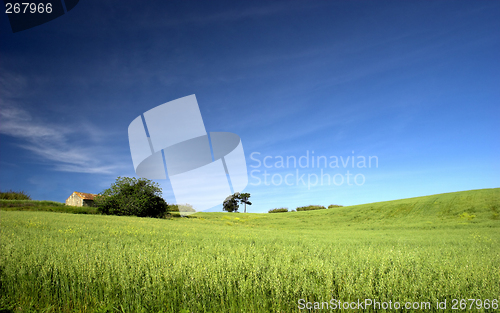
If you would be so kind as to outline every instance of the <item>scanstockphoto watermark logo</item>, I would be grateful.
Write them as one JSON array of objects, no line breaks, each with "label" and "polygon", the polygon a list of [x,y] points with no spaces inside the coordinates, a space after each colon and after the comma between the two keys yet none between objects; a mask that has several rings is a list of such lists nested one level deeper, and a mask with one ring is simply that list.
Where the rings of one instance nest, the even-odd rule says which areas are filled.
[{"label": "scanstockphoto watermark logo", "polygon": [[191,95],[186,97],[171,101],[151,109],[134,119],[129,125],[128,134],[131,154],[136,174],[141,177],[158,180],[169,178],[177,204],[189,204],[189,206],[179,206],[181,213],[187,214],[205,210],[221,204],[227,196],[235,192],[241,192],[248,185],[248,176],[245,157],[242,144],[239,135],[227,132],[211,132],[207,134],[195,95]]},{"label": "scanstockphoto watermark logo", "polygon": [[[378,156],[371,156],[355,155],[354,150],[351,155],[343,156],[329,155],[315,155],[314,151],[307,150],[304,155],[298,156],[277,156],[263,155],[259,152],[254,152],[250,154],[250,160],[252,161],[250,165],[250,185],[257,186],[263,185],[270,186],[280,186],[284,185],[289,186],[305,186],[309,189],[318,186],[339,186],[343,185],[356,186],[361,186],[365,184],[366,178],[362,171],[369,168],[378,168]],[[272,173],[276,171],[280,171],[277,173]]]}]

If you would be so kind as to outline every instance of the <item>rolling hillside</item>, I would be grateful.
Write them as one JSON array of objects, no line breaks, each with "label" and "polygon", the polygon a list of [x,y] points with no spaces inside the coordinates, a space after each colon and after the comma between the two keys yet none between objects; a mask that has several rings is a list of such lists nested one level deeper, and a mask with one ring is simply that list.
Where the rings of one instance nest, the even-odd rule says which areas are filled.
[{"label": "rolling hillside", "polygon": [[[452,305],[455,299],[481,299],[481,307],[473,307],[479,311],[489,312],[500,300],[500,220],[498,216],[500,189],[483,189],[315,211],[266,214],[220,213],[197,213],[188,218],[161,219],[48,212],[39,210],[63,211],[64,205],[20,205],[21,212],[14,206],[0,210],[0,312],[298,312],[305,303],[327,303],[328,307],[316,311],[336,310],[332,304],[370,300],[409,306],[416,312],[454,312]],[[362,312],[380,312],[380,308],[365,305]],[[449,303],[445,310],[437,309],[437,301]],[[39,211],[27,211],[32,207]]]},{"label": "rolling hillside", "polygon": [[332,224],[337,227],[348,226],[364,226],[368,225],[379,226],[427,226],[431,225],[445,227],[460,224],[492,225],[500,226],[500,188],[463,191],[397,200],[341,207],[323,210],[300,212],[293,212],[266,214],[256,219],[256,214],[249,213],[245,214],[211,213],[197,213],[195,216],[210,220],[228,220],[228,216],[236,218],[252,226],[290,226],[304,228],[331,228]]}]

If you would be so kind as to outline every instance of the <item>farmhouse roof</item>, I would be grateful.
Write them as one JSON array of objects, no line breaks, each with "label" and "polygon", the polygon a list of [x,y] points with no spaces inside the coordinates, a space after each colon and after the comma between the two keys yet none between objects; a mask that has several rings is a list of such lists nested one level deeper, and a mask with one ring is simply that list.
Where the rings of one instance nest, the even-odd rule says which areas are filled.
[{"label": "farmhouse roof", "polygon": [[75,194],[82,199],[87,200],[94,200],[94,198],[98,195],[89,193],[76,192],[75,190],[74,194]]}]

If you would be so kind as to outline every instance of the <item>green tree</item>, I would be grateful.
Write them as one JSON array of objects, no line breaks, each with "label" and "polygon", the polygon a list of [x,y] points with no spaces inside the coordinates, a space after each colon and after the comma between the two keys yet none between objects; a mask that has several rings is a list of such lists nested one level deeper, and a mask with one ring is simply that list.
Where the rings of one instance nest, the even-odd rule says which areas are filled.
[{"label": "green tree", "polygon": [[251,198],[249,193],[239,193],[237,192],[232,195],[229,196],[224,200],[223,205],[223,210],[229,212],[236,212],[238,211],[240,202],[245,204],[245,214],[246,212],[246,204],[251,205],[252,203],[247,199]]},{"label": "green tree", "polygon": [[244,214],[245,212],[246,214],[246,205],[249,204],[247,205],[252,205],[252,204],[248,199],[250,198],[250,194],[248,193],[240,193],[239,196],[239,200],[242,201],[240,202],[245,204]]},{"label": "green tree", "polygon": [[223,210],[229,212],[237,212],[239,207],[238,199],[235,192],[235,194],[229,196],[224,200],[223,205]]},{"label": "green tree", "polygon": [[166,211],[168,206],[164,199],[161,197],[162,191],[158,184],[148,179],[142,178],[118,177],[111,187],[100,193],[94,200],[99,212],[103,214],[116,215],[129,215],[143,217],[163,217]]}]

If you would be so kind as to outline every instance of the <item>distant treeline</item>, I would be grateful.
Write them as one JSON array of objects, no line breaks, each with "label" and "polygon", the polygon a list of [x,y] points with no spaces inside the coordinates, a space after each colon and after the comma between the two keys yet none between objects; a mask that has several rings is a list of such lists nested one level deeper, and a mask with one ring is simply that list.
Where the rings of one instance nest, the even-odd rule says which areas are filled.
[{"label": "distant treeline", "polygon": [[16,191],[10,190],[8,191],[0,191],[0,199],[3,200],[31,200],[31,197],[26,192],[22,191]]},{"label": "distant treeline", "polygon": [[98,214],[97,208],[90,206],[85,206],[79,207],[66,205],[63,203],[52,201],[23,200],[10,200],[0,199],[0,209],[6,211],[38,211],[57,212],[62,213],[85,214]]},{"label": "distant treeline", "polygon": [[[307,211],[314,210],[327,209],[325,206],[317,205],[311,205],[307,206],[298,207],[294,210],[289,211],[291,212],[300,211]],[[268,213],[276,213],[289,212],[288,208],[276,208],[268,211]],[[341,205],[332,204],[328,206],[328,209],[334,208],[339,207],[344,207]]]},{"label": "distant treeline", "polygon": [[[9,211],[41,211],[65,213],[82,214],[100,214],[95,206],[85,206],[79,207],[66,205],[66,204],[54,201],[23,200],[7,199],[2,198],[0,201],[0,210]],[[169,204],[166,212],[165,217],[179,217],[179,206]],[[186,212],[190,210],[190,205],[180,205],[182,212]]]}]

